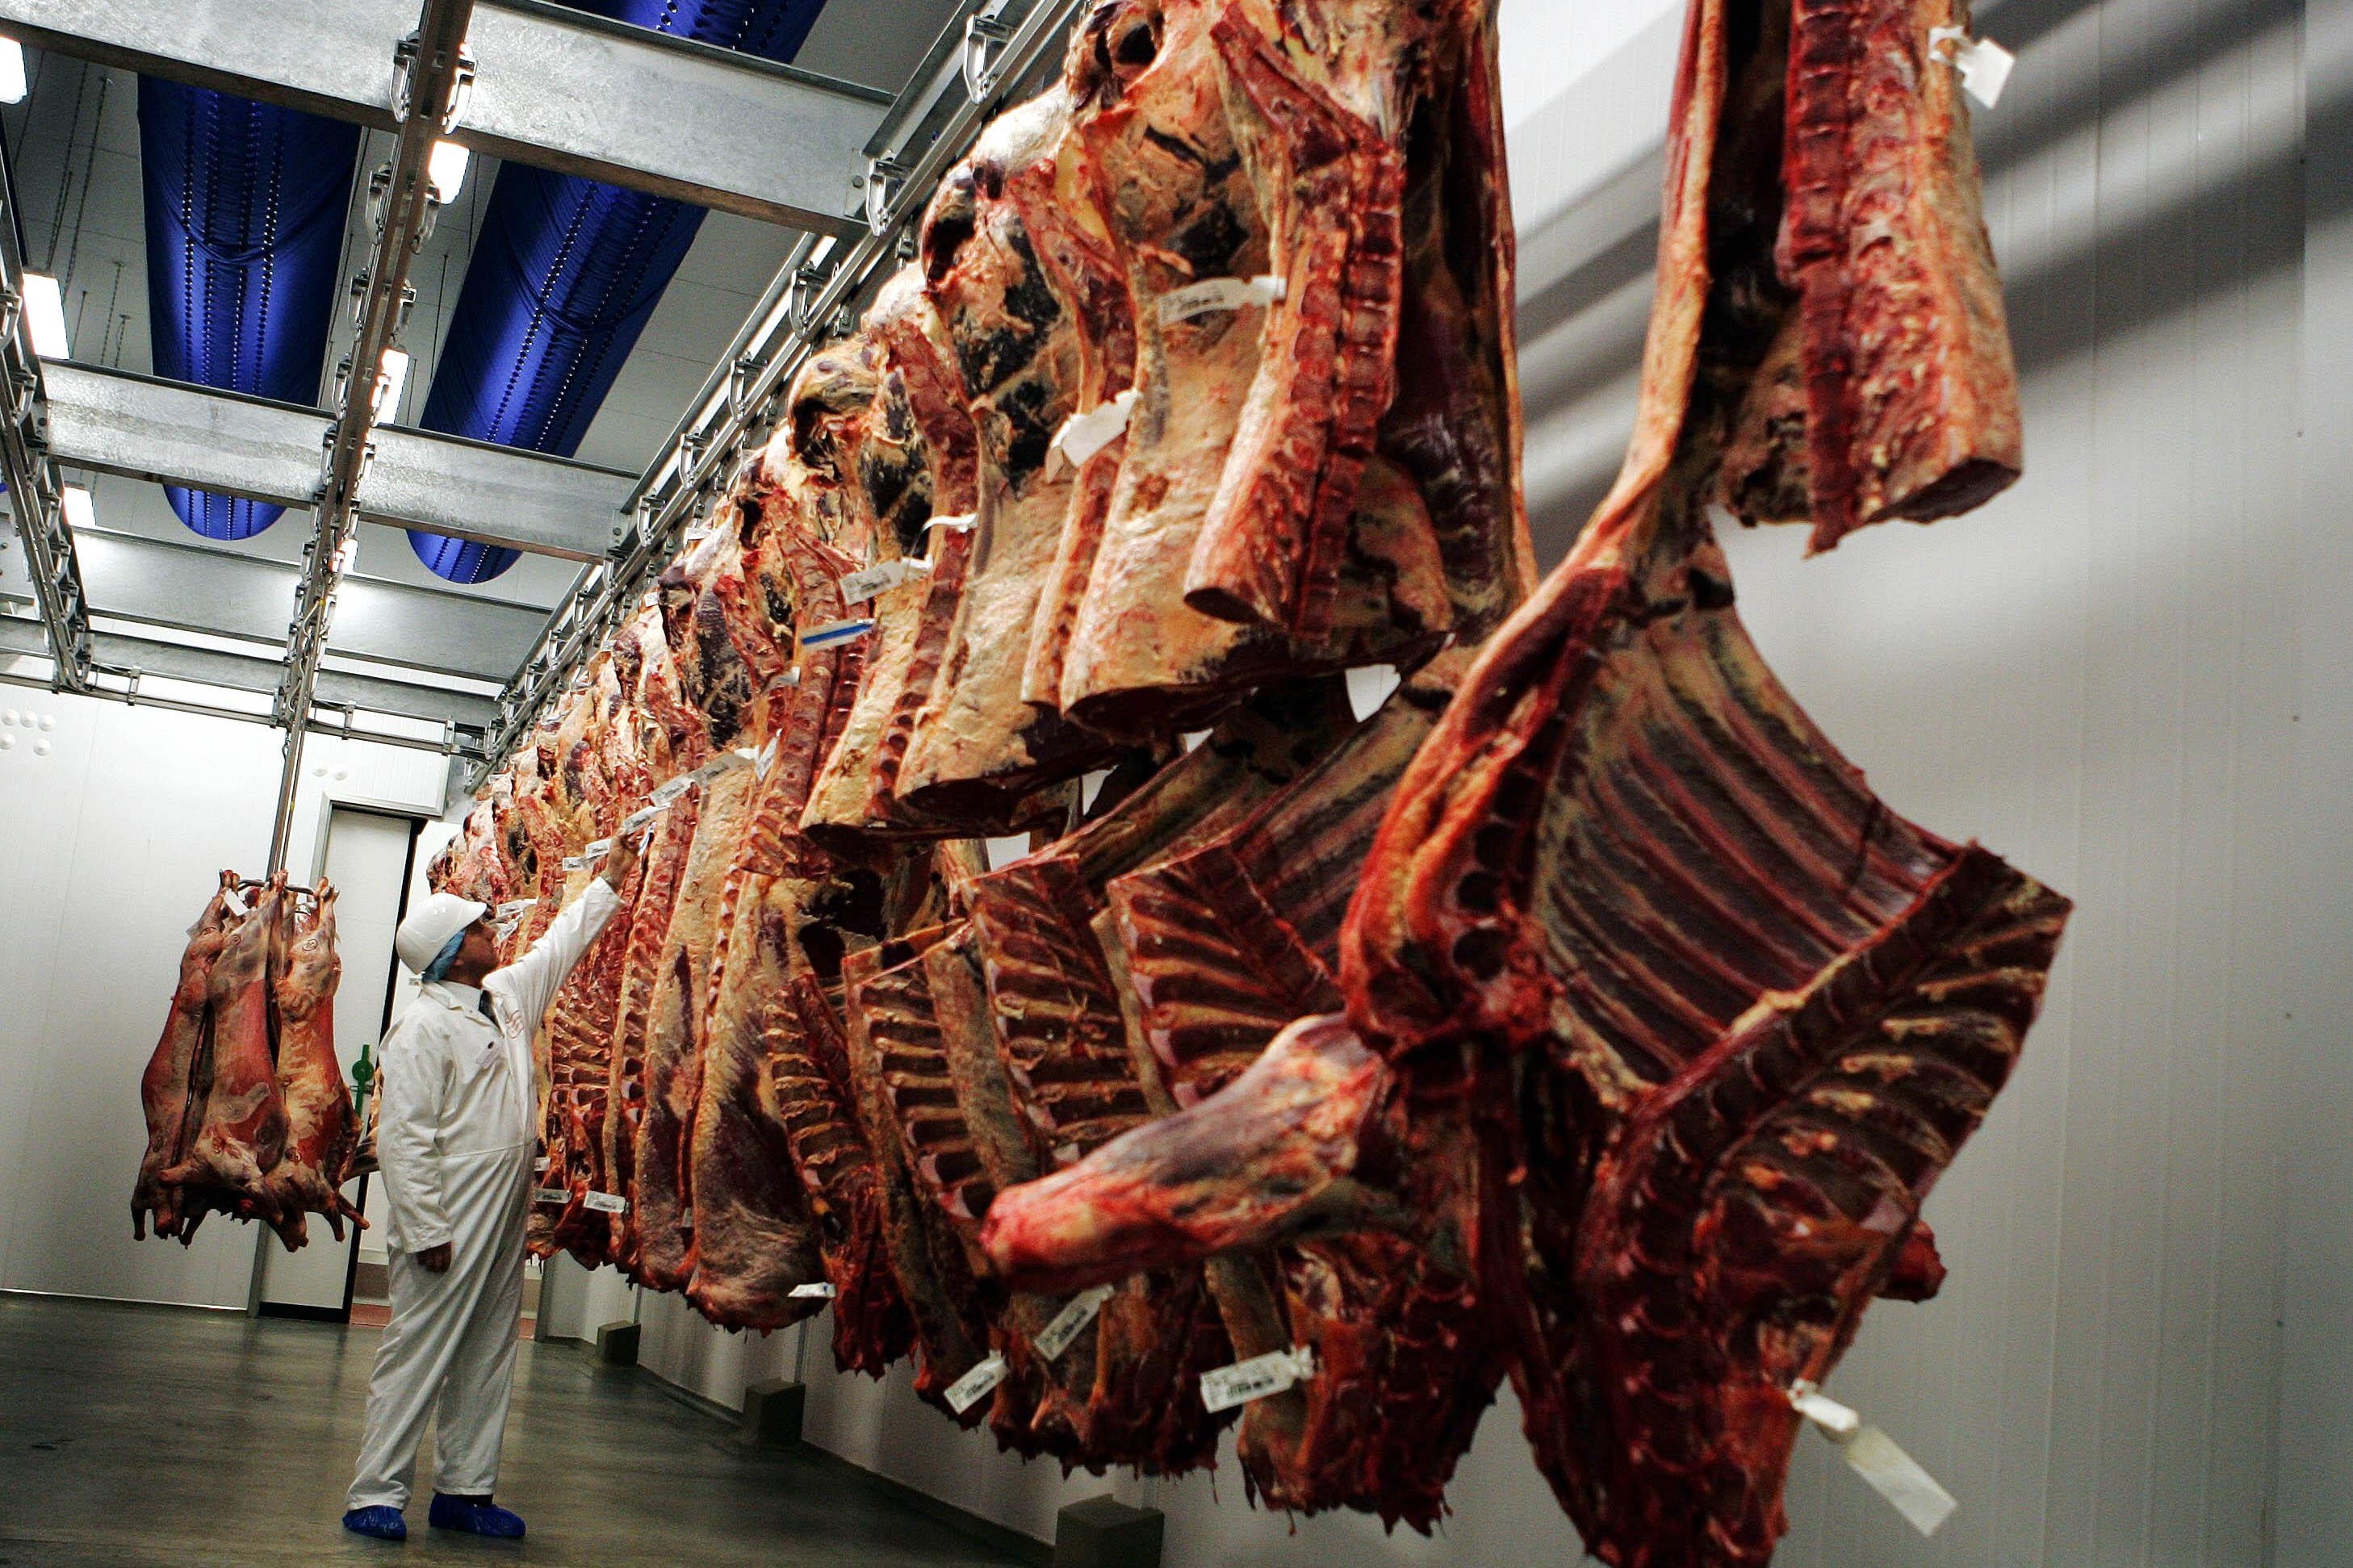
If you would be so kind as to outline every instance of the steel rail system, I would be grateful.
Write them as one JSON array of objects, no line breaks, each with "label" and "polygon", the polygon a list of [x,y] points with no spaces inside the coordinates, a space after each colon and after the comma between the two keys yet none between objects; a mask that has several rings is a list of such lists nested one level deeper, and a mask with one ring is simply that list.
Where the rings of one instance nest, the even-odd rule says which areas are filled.
[{"label": "steel rail system", "polygon": [[284,866],[316,679],[333,615],[338,579],[351,563],[362,475],[373,457],[372,433],[385,379],[384,361],[405,322],[411,263],[429,230],[435,208],[428,167],[432,145],[457,123],[474,68],[464,46],[475,0],[424,0],[417,30],[400,45],[390,108],[398,128],[388,169],[380,172],[375,249],[361,289],[359,327],[325,454],[313,536],[307,547],[290,632],[286,670],[274,705],[277,721],[286,728],[285,753],[267,869],[273,874]]}]

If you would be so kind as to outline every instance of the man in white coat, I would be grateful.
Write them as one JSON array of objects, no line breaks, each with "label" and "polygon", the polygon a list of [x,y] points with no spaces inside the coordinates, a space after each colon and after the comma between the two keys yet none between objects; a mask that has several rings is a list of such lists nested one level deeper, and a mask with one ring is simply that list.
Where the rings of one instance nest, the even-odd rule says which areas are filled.
[{"label": "man in white coat", "polygon": [[525,1227],[533,1188],[535,1082],[531,1039],[554,994],[615,912],[637,853],[625,838],[613,847],[595,879],[522,959],[500,970],[486,906],[438,892],[404,920],[396,936],[396,952],[424,984],[380,1046],[377,1152],[387,1200],[391,1313],[372,1376],[363,1446],[343,1524],[358,1533],[399,1541],[425,1423],[438,1404],[436,1496],[428,1518],[433,1526],[488,1536],[521,1538],[524,1521],[492,1500],[516,1353],[523,1279]]}]

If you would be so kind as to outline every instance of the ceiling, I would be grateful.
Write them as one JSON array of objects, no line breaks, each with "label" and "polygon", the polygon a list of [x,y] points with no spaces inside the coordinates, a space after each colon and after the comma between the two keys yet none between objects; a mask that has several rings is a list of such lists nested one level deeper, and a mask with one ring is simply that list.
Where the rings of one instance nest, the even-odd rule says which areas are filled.
[{"label": "ceiling", "polygon": [[[27,48],[28,98],[0,113],[15,178],[26,267],[60,279],[75,361],[142,374],[151,371],[135,76],[120,69]],[[200,540],[179,522],[155,482],[68,470],[67,479],[91,489],[97,535],[79,544],[94,625],[176,642],[272,655],[294,607],[295,570],[312,531],[309,514],[295,510],[252,541],[231,544]],[[430,574],[396,529],[363,521],[353,571],[368,609],[346,605],[329,640],[330,665],[346,674],[387,673],[359,657],[386,652],[403,665],[441,664],[438,684],[491,694],[528,654],[546,610],[562,600],[582,568],[573,562],[528,553],[507,574],[478,586],[460,586]],[[800,237],[793,230],[723,212],[711,212],[582,444],[580,460],[636,473],[655,458]],[[897,93],[945,24],[964,9],[957,0],[830,0],[796,60],[798,68]],[[422,407],[497,163],[478,154],[459,199],[444,209],[411,271],[417,301],[401,342],[414,357],[400,410],[384,412],[386,424],[413,424]],[[286,571],[227,580],[200,552],[223,552],[285,563]],[[364,264],[370,239],[363,195],[345,223],[345,276]],[[332,405],[326,380],[350,346],[353,324],[339,309],[316,402]],[[22,551],[0,550],[0,595],[26,593]],[[393,135],[373,129],[362,134],[362,172],[389,157]],[[438,639],[468,645],[439,661],[414,656],[411,646]],[[477,612],[436,603],[451,597],[486,601]],[[198,626],[229,634],[229,642],[188,632]],[[465,681],[446,672],[462,668],[490,679]]]}]

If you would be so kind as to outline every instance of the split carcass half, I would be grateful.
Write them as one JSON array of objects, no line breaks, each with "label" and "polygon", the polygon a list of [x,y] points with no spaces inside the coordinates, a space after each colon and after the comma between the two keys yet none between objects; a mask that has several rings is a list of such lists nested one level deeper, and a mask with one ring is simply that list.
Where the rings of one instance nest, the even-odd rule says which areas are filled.
[{"label": "split carcass half", "polygon": [[177,1189],[164,1180],[164,1173],[181,1164],[200,1126],[191,1116],[202,1109],[192,1094],[195,1073],[208,1056],[211,1032],[210,974],[230,933],[230,902],[237,879],[234,871],[223,871],[220,887],[191,929],[161,1038],[142,1078],[142,1100],[150,1138],[131,1200],[135,1238],[143,1238],[151,1214],[159,1237],[181,1236],[182,1223]]},{"label": "split carcass half", "polygon": [[[1801,451],[1839,442],[1853,465],[1895,468],[1894,444],[1857,447],[1838,421],[1859,405],[1934,440],[1935,463],[1905,449],[1905,494],[1982,500],[2016,448],[2009,355],[1976,321],[1913,320],[1883,278],[1936,268],[1962,293],[1993,297],[1978,235],[1973,183],[1891,202],[1889,169],[1950,173],[1952,158],[1916,141],[1953,132],[1947,75],[1928,52],[1940,5],[1799,13],[1795,75],[1780,32],[1701,0],[1686,35],[1642,415],[1625,473],[1567,563],[1484,650],[1396,793],[1342,934],[1341,1017],[1302,1022],[1229,1089],[996,1205],[989,1251],[1015,1279],[1066,1285],[1131,1267],[1327,1234],[1395,1234],[1461,1277],[1476,1301],[1476,1338],[1506,1352],[1540,1462],[1595,1552],[1627,1568],[1764,1563],[1783,1527],[1779,1489],[1798,1423],[1790,1389],[1828,1375],[1873,1295],[1921,1293],[1920,1204],[2005,1080],[2037,1005],[2068,905],[1978,847],[1952,846],[1890,814],[1771,678],[1736,620],[1729,576],[1706,520],[1781,332],[1767,304],[1786,110],[1793,208],[1826,163],[1807,142],[1830,81],[1809,79],[1786,104],[1779,85],[1828,70],[1868,79],[1847,101],[1851,242],[1836,352],[1812,361]],[[1817,483],[1807,510],[1831,543],[1850,503]],[[1908,374],[1924,337],[1940,342],[1942,378]],[[1906,51],[1902,71],[1858,62],[1866,46]],[[1846,27],[1844,55],[1819,36]]]}]

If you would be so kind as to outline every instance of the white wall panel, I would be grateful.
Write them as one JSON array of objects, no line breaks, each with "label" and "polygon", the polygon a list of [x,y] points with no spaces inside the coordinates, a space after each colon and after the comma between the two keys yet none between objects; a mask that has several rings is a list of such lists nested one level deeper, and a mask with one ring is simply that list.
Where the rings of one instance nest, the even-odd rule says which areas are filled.
[{"label": "white wall panel", "polygon": [[[283,738],[261,727],[10,688],[0,689],[1,736],[16,742],[0,750],[0,859],[11,889],[0,910],[0,1288],[243,1308],[251,1279],[255,1230],[213,1215],[191,1247],[131,1237],[127,1201],[145,1138],[137,1082],[161,1030],[187,931],[224,866],[257,873],[266,860]],[[445,764],[432,754],[315,738],[298,805],[292,870],[305,880],[322,800],[337,791],[438,812]]]}]

